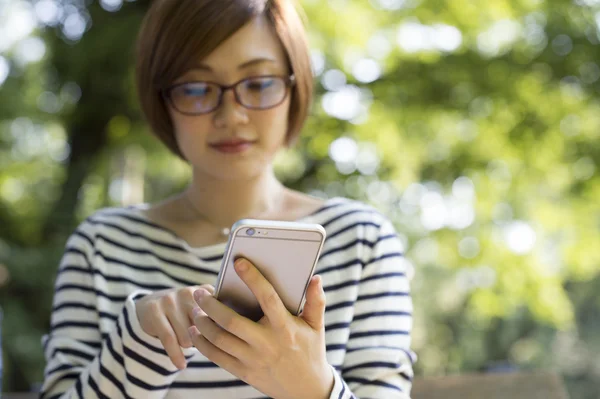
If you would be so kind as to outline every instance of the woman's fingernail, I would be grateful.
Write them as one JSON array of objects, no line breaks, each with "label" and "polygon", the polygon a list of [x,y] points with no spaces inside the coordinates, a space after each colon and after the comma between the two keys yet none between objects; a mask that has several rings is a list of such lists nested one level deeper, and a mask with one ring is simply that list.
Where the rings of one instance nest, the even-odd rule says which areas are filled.
[{"label": "woman's fingernail", "polygon": [[235,266],[237,271],[243,272],[247,270],[248,270],[248,263],[246,260],[242,259],[238,259],[236,262]]},{"label": "woman's fingernail", "polygon": [[322,281],[320,275],[314,275],[313,277],[314,281],[318,288],[319,286],[319,289],[322,285]]},{"label": "woman's fingernail", "polygon": [[200,334],[196,326],[190,326],[188,329],[188,334],[193,338]]},{"label": "woman's fingernail", "polygon": [[203,311],[198,307],[197,307],[193,309],[193,316],[196,317],[202,313]]},{"label": "woman's fingernail", "polygon": [[194,297],[196,301],[197,301],[201,300],[205,295],[206,297],[207,291],[203,289],[199,289],[194,292]]}]

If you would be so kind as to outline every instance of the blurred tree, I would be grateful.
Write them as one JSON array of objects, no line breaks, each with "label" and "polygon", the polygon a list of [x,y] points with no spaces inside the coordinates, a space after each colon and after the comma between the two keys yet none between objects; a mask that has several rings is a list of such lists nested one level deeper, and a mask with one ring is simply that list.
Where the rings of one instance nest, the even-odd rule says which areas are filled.
[{"label": "blurred tree", "polygon": [[137,112],[132,108],[129,94],[129,73],[133,62],[132,51],[133,40],[136,36],[139,24],[147,6],[147,1],[138,1],[128,4],[119,11],[118,17],[102,8],[100,4],[94,3],[85,9],[92,26],[77,42],[71,42],[58,27],[53,29],[47,42],[52,51],[48,61],[55,68],[57,81],[63,84],[77,85],[80,96],[77,102],[77,106],[62,114],[63,125],[68,133],[70,153],[67,161],[65,178],[60,191],[61,195],[49,212],[43,227],[42,235],[45,240],[59,232],[59,239],[65,239],[60,234],[64,228],[73,229],[78,223],[72,210],[77,207],[79,189],[93,168],[93,162],[107,145],[108,124],[115,115],[124,115],[130,118],[137,117]]},{"label": "blurred tree", "polygon": [[[597,332],[600,325],[600,250],[600,181],[597,171],[600,160],[600,66],[599,2],[595,0],[491,0],[484,3],[423,0],[303,0],[310,28],[318,97],[300,144],[277,159],[277,173],[287,185],[318,195],[344,195],[372,203],[393,218],[406,244],[407,262],[414,267],[415,326],[414,345],[420,358],[416,371],[426,374],[544,367],[558,370],[566,377],[572,398],[595,398],[600,388],[600,342]],[[136,200],[131,191],[143,191],[145,201],[157,200],[182,187],[190,174],[185,165],[166,152],[148,133],[138,112],[132,85],[132,44],[147,2],[43,0],[0,2],[0,17],[32,28],[18,36],[10,23],[0,27],[0,62],[0,275],[6,366],[5,390],[25,390],[41,380],[43,359],[39,339],[47,328],[53,279],[64,242],[78,222],[99,207],[120,205]]]}]

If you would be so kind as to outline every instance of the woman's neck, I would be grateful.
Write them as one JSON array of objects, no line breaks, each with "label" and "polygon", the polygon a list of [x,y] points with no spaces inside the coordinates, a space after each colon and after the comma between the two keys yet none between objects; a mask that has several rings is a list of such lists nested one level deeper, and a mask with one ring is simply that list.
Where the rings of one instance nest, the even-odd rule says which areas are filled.
[{"label": "woman's neck", "polygon": [[279,211],[283,205],[286,189],[276,178],[271,169],[253,179],[229,181],[225,181],[195,174],[189,187],[183,194],[189,205],[192,214],[216,227],[229,227],[236,221],[243,218],[265,218]]}]

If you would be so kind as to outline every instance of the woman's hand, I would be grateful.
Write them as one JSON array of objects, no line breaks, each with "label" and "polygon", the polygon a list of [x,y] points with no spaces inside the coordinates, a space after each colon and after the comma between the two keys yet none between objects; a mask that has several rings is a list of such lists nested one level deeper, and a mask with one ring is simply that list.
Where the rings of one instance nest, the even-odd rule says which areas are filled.
[{"label": "woman's hand", "polygon": [[313,277],[307,291],[306,301],[302,314],[298,317],[291,315],[272,286],[248,260],[238,259],[235,264],[237,273],[255,295],[264,313],[264,317],[256,323],[240,315],[213,297],[211,292],[202,288],[193,293],[200,308],[194,309],[194,326],[190,327],[189,333],[196,348],[213,362],[270,397],[276,398],[323,399],[328,398],[334,383],[333,373],[326,358],[324,322],[325,304],[325,296],[322,286],[320,276]]},{"label": "woman's hand", "polygon": [[193,309],[198,307],[192,293],[200,288],[212,293],[214,288],[209,285],[203,285],[174,289],[163,290],[144,297],[136,302],[136,312],[141,328],[148,334],[159,339],[174,365],[183,370],[186,366],[186,360],[180,347],[189,348],[193,345],[187,330],[193,323]]}]

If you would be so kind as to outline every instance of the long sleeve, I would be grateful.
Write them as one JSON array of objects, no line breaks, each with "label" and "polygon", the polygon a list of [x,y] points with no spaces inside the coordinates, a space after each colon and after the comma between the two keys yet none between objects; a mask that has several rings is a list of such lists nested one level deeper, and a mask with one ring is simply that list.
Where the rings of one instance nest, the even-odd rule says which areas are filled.
[{"label": "long sleeve", "polygon": [[380,227],[378,236],[364,262],[355,305],[354,316],[351,323],[347,349],[341,370],[334,370],[335,382],[330,398],[335,399],[371,398],[386,399],[409,399],[413,375],[412,365],[416,358],[410,348],[412,323],[412,303],[407,272],[407,263],[403,257],[403,246],[390,222],[386,220]]},{"label": "long sleeve", "polygon": [[[146,334],[140,327],[135,308],[135,300],[150,291],[139,290],[122,297],[102,289],[96,284],[97,280],[107,278],[94,268],[93,226],[84,223],[69,239],[56,279],[50,330],[43,338],[44,351],[47,363],[41,398],[163,398],[179,371],[170,361],[159,340]],[[123,306],[117,315],[103,311],[99,304],[103,301],[122,301]],[[195,348],[183,350],[186,356],[192,356]]]}]

